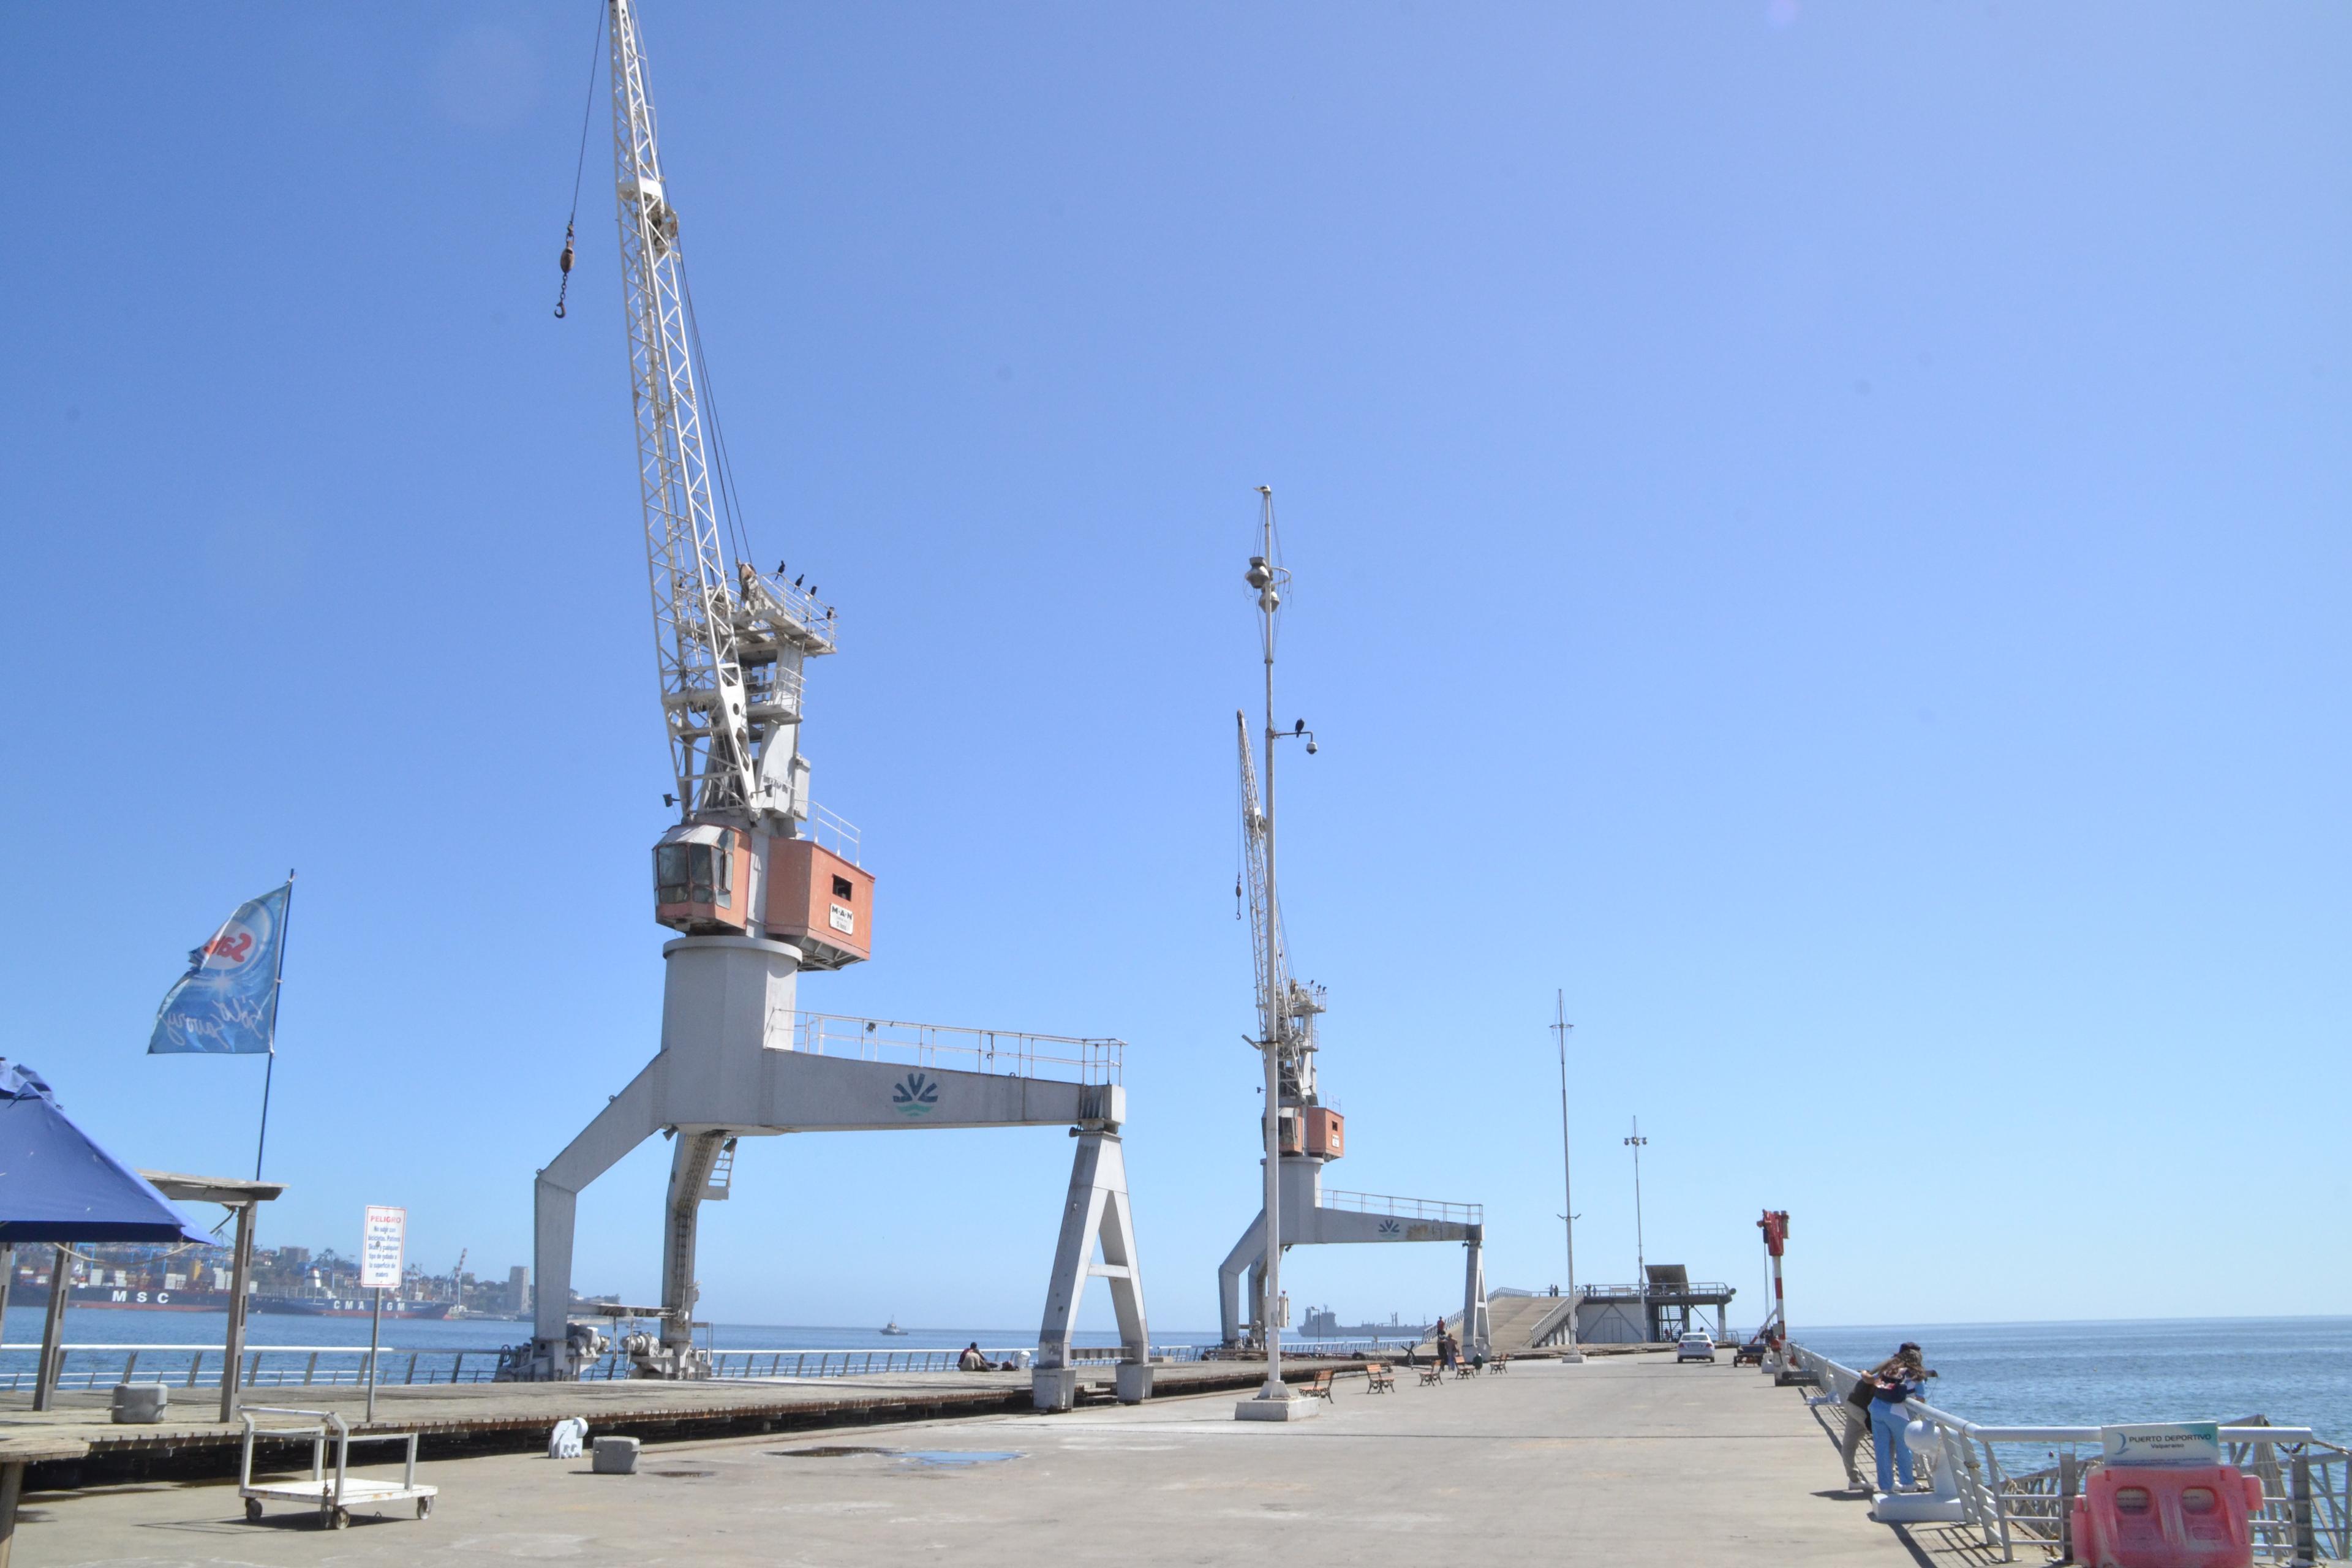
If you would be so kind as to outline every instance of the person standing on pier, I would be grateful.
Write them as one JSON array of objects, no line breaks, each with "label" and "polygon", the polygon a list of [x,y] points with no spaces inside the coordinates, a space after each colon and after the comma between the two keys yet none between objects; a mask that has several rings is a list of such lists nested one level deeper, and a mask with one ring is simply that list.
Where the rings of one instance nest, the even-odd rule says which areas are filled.
[{"label": "person standing on pier", "polygon": [[1898,1474],[1903,1490],[1912,1489],[1915,1476],[1906,1434],[1908,1419],[1904,1405],[1919,1394],[1927,1377],[1919,1346],[1906,1342],[1895,1357],[1874,1371],[1871,1380],[1874,1389],[1869,1415],[1874,1444],[1878,1489],[1881,1493],[1893,1493]]}]

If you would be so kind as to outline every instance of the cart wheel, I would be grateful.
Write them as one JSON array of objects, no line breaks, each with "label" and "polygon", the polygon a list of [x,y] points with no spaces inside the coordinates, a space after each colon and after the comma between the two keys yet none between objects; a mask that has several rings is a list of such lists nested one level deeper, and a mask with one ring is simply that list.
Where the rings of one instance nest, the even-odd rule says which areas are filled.
[{"label": "cart wheel", "polygon": [[417,1500],[417,1511],[416,1516],[420,1521],[429,1518],[432,1512],[434,1500],[430,1497],[423,1497]]},{"label": "cart wheel", "polygon": [[332,1511],[330,1522],[331,1530],[341,1531],[347,1529],[350,1523],[350,1514],[347,1509],[337,1506]]},{"label": "cart wheel", "polygon": [[259,1523],[263,1516],[263,1510],[260,1500],[253,1498],[246,1499],[244,1505],[245,1518],[248,1523]]}]

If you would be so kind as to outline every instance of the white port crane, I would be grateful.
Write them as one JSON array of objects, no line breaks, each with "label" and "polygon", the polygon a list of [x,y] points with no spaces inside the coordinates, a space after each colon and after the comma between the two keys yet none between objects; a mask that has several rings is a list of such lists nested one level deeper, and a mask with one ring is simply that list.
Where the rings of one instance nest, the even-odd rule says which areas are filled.
[{"label": "white port crane", "polygon": [[739,1139],[805,1131],[1065,1125],[1078,1139],[1041,1331],[1034,1384],[1040,1404],[1065,1408],[1076,1397],[1072,1328],[1088,1279],[1106,1279],[1120,1330],[1119,1397],[1140,1400],[1151,1388],[1149,1344],[1118,1130],[1125,1117],[1120,1042],[816,1016],[797,1009],[799,973],[840,968],[871,953],[873,876],[862,867],[856,831],[811,804],[800,737],[806,659],[835,652],[835,614],[804,581],[758,570],[732,505],[722,436],[704,411],[709,391],[682,257],[678,210],[659,157],[635,0],[607,0],[618,227],[643,511],[660,687],[679,818],[654,846],[655,920],[680,933],[662,948],[666,970],[660,1051],[536,1177],[534,1341],[502,1366],[501,1377],[573,1379],[607,1352],[597,1325],[571,1320],[571,1277],[578,1193],[656,1131],[675,1140],[667,1200],[660,1304],[602,1314],[656,1320],[658,1333],[630,1332],[621,1343],[636,1376],[707,1376],[710,1360],[693,1342],[699,1205],[730,1197]]}]

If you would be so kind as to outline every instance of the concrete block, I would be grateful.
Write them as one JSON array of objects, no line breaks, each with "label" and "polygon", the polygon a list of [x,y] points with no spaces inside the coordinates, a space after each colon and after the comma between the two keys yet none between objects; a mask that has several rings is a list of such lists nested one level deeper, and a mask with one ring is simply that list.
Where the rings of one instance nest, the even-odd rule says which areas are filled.
[{"label": "concrete block", "polygon": [[112,1390],[111,1418],[116,1424],[151,1424],[162,1421],[169,1404],[169,1386],[160,1383],[118,1384]]},{"label": "concrete block", "polygon": [[1127,1405],[1139,1404],[1150,1398],[1152,1393],[1154,1368],[1149,1363],[1121,1363],[1116,1369],[1115,1381],[1116,1395],[1119,1403]]},{"label": "concrete block", "polygon": [[1324,1402],[1315,1398],[1282,1397],[1255,1397],[1237,1402],[1236,1420],[1294,1422],[1308,1419],[1319,1414]]},{"label": "concrete block", "polygon": [[596,1438],[593,1446],[593,1472],[598,1474],[629,1475],[635,1472],[640,1447],[639,1438],[608,1436]]},{"label": "concrete block", "polygon": [[1068,1411],[1075,1407],[1078,1372],[1073,1367],[1053,1368],[1039,1367],[1033,1370],[1033,1398],[1035,1410],[1050,1412]]}]

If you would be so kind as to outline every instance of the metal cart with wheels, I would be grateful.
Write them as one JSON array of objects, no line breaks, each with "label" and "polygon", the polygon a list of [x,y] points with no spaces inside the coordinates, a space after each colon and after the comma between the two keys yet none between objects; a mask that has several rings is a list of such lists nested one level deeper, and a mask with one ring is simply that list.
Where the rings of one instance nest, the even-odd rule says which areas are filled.
[{"label": "metal cart with wheels", "polygon": [[[414,1501],[419,1521],[429,1517],[438,1488],[415,1483],[418,1433],[365,1433],[354,1438],[342,1416],[328,1412],[247,1405],[240,1413],[244,1426],[239,1488],[248,1522],[260,1521],[265,1500],[299,1504],[316,1510],[322,1528],[340,1530],[348,1527],[352,1508]],[[276,1439],[310,1438],[313,1452],[310,1478],[257,1486],[252,1479],[256,1436]],[[353,1441],[405,1441],[404,1472],[399,1483],[348,1478],[348,1450]],[[311,1418],[312,1426],[260,1427],[255,1421],[257,1414]],[[326,1472],[326,1452],[331,1428],[336,1448],[332,1474]]]}]

